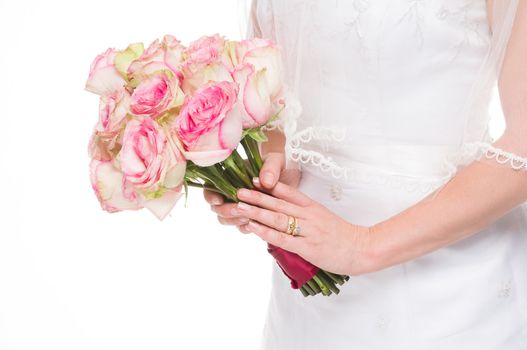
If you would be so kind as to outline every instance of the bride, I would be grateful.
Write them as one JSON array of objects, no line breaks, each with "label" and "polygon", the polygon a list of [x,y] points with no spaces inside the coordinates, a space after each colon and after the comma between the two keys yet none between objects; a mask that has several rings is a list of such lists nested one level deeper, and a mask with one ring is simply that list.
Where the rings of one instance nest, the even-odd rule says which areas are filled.
[{"label": "bride", "polygon": [[[226,203],[212,192],[204,194],[222,224],[237,226],[243,233],[254,233],[265,241],[295,253],[324,270],[352,276],[339,295],[306,298],[291,288],[286,277],[273,262],[272,289],[261,349],[428,349],[527,349],[527,206],[527,51],[527,1],[519,0],[260,0],[253,1],[251,35],[274,39],[284,52],[284,73],[287,82],[300,101],[301,111],[288,113],[278,128],[268,131],[269,141],[261,145],[266,162],[255,185],[263,191],[239,190],[240,205]],[[498,87],[506,129],[496,141],[488,135],[489,103],[494,84]],[[300,236],[286,235],[289,216],[298,218]]]}]

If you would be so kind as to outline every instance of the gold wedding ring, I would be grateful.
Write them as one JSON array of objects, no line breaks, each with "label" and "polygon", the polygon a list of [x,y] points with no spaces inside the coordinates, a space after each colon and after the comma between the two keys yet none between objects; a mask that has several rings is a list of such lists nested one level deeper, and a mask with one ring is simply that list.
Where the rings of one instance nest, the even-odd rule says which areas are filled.
[{"label": "gold wedding ring", "polygon": [[288,219],[288,225],[287,229],[286,234],[290,235],[295,236],[299,235],[300,231],[300,227],[298,224],[298,220],[297,218],[293,216],[289,216]]}]

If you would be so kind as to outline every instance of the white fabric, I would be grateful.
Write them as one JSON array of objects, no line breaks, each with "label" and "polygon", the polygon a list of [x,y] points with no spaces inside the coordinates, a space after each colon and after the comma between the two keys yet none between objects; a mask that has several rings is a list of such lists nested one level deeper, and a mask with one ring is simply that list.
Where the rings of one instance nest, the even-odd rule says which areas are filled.
[{"label": "white fabric", "polygon": [[[289,281],[273,261],[272,287],[267,318],[262,338],[262,350],[446,350],[526,350],[527,344],[527,210],[519,206],[490,227],[460,242],[409,262],[374,273],[351,277],[338,296],[305,298],[297,291],[290,288]],[[356,224],[370,225],[392,216],[421,199],[423,195],[400,188],[361,182],[336,182],[328,176],[320,176],[304,168],[300,189],[338,214]]]},{"label": "white fabric", "polygon": [[[453,175],[463,155],[492,154],[486,124],[492,81],[492,71],[474,98],[473,87],[488,59],[493,39],[487,22],[486,0],[258,0],[257,17],[262,36],[279,37],[286,56],[288,72],[301,80],[290,79],[302,108],[289,139],[289,156],[300,164],[303,174],[300,189],[351,222],[361,225],[373,225],[411,206]],[[273,261],[272,291],[262,345],[264,350],[356,349],[360,350],[391,349],[503,349],[514,350],[527,349],[527,208],[523,206],[515,209],[488,228],[463,241],[417,259],[379,272],[351,278],[338,296],[306,298],[290,287],[287,279]],[[289,44],[302,50],[301,60],[287,49]],[[297,22],[307,23],[306,31],[298,32]],[[503,18],[515,13],[504,11]]]},{"label": "white fabric", "polygon": [[[302,109],[295,107],[285,111],[280,121],[287,137],[286,152],[289,167],[299,167],[299,163],[311,163],[337,177],[349,177],[355,175],[350,168],[336,161],[325,149],[339,141],[350,140],[353,145],[377,143],[389,149],[395,144],[404,143],[451,147],[450,152],[442,155],[442,175],[431,184],[419,186],[425,192],[445,183],[463,166],[483,156],[493,142],[488,133],[489,116],[488,105],[506,50],[519,0],[494,0],[493,32],[491,36],[486,16],[485,0],[419,0],[375,1],[361,0],[349,1],[289,0],[263,0],[257,2],[257,17],[249,31],[249,36],[258,30],[262,36],[273,38],[284,51],[286,80],[292,90],[301,100]],[[514,151],[527,152],[527,136],[518,144],[526,146],[516,150],[491,149],[505,159],[527,162],[527,154],[517,155]],[[451,86],[457,90],[454,103],[449,105],[441,103],[440,96],[434,96],[435,90]],[[444,69],[470,71],[459,80],[460,85],[451,84],[455,74],[443,75]],[[421,99],[423,107],[408,110],[406,106],[415,99]],[[412,84],[419,75],[424,80],[421,85]],[[430,112],[435,114],[433,119],[421,117]],[[340,123],[341,117],[350,120],[347,124]],[[409,60],[421,63],[415,66],[408,64]],[[439,133],[433,132],[437,125],[441,128]],[[440,114],[448,115],[448,118],[439,118]],[[407,129],[406,124],[412,124],[413,128]],[[389,113],[393,114],[391,118],[384,118]],[[406,178],[399,183],[406,185]],[[471,57],[471,62],[462,60]],[[527,129],[527,120],[522,121]]]}]

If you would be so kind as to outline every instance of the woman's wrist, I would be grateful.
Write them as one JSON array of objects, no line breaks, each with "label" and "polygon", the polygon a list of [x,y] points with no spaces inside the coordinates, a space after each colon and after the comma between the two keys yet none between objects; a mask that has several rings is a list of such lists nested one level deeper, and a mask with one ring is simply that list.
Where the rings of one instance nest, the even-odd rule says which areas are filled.
[{"label": "woman's wrist", "polygon": [[351,240],[350,256],[352,260],[349,264],[348,275],[355,276],[364,274],[380,270],[382,265],[382,257],[380,253],[381,250],[379,246],[380,241],[377,234],[372,227],[356,225],[349,223]]}]

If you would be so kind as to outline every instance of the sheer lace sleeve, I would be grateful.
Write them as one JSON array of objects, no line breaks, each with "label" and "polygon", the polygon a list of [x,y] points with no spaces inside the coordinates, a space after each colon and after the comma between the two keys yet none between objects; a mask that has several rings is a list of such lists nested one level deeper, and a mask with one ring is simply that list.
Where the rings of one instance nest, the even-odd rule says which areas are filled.
[{"label": "sheer lace sleeve", "polygon": [[[527,172],[527,54],[527,1],[520,1],[517,10],[505,54],[498,81],[499,94],[506,127],[501,137],[494,142],[480,142],[481,160],[509,167],[514,170]],[[491,17],[493,12],[488,12]]]},{"label": "sheer lace sleeve", "polygon": [[250,13],[249,15],[250,17],[248,23],[248,31],[247,36],[248,38],[255,37],[262,37],[263,33],[262,32],[261,26],[258,20],[257,15],[257,4],[258,4],[257,0],[252,0],[251,3]]}]

